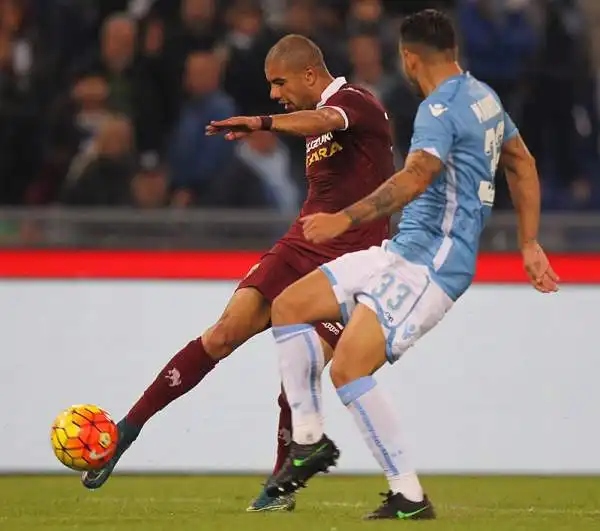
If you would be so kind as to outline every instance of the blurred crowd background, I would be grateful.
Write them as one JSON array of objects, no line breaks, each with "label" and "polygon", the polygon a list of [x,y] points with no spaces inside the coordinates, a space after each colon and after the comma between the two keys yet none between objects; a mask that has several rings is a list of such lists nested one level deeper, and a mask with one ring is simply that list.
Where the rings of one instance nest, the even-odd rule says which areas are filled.
[{"label": "blurred crowd background", "polygon": [[[419,101],[406,84],[399,70],[397,50],[398,24],[407,13],[427,7],[443,8],[453,15],[461,35],[461,51],[464,68],[497,89],[538,161],[544,188],[545,210],[600,210],[598,139],[597,77],[600,70],[600,0],[181,0],[0,0],[0,205],[61,205],[71,207],[195,208],[199,207],[262,208],[292,215],[304,199],[304,141],[261,132],[238,144],[203,135],[206,123],[233,115],[282,112],[270,99],[262,65],[267,51],[283,35],[292,32],[312,37],[322,48],[331,72],[372,90],[384,103],[392,120],[397,161],[400,166],[410,141],[412,120]],[[498,208],[510,207],[505,187],[499,183]]]}]

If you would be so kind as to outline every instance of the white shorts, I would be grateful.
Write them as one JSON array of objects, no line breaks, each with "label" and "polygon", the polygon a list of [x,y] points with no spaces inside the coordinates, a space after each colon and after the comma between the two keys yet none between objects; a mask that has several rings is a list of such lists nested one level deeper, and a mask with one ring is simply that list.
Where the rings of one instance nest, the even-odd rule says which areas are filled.
[{"label": "white shorts", "polygon": [[385,241],[381,247],[374,246],[366,250],[346,254],[324,265],[320,269],[328,276],[340,307],[343,321],[346,325],[357,303],[361,303],[373,310],[377,315],[382,327],[386,342],[386,355],[390,363],[397,361],[408,348],[440,321],[453,304],[452,300],[431,278],[427,267],[409,262],[399,255],[387,250]]}]

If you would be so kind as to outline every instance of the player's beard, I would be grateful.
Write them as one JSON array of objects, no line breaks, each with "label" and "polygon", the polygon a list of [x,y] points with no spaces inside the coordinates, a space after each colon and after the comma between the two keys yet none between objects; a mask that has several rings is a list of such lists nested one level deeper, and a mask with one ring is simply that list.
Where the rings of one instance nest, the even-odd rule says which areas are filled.
[{"label": "player's beard", "polygon": [[425,98],[425,94],[423,90],[416,79],[408,75],[405,76],[408,81],[408,84],[411,89],[418,97],[422,99]]},{"label": "player's beard", "polygon": [[411,89],[419,98],[423,99],[425,98],[425,94],[417,80],[405,72],[405,77],[408,82],[408,84]]}]

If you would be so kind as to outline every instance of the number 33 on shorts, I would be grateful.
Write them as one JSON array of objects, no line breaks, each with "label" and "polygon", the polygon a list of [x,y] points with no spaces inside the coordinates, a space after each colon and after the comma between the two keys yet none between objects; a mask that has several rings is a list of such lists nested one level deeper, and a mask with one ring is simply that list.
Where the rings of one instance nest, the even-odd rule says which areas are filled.
[{"label": "number 33 on shorts", "polygon": [[409,262],[399,255],[389,251],[383,246],[347,254],[321,267],[329,279],[346,323],[357,303],[364,304],[377,314],[386,342],[386,352],[389,362],[393,363],[418,339],[439,322],[453,303],[446,293],[432,280],[427,267]]},{"label": "number 33 on shorts", "polygon": [[453,303],[442,290],[431,279],[425,268],[401,260],[394,265],[394,271],[390,267],[372,277],[366,289],[357,295],[356,300],[369,307],[378,314],[386,341],[386,353],[389,361],[393,363],[422,336],[440,321]]}]

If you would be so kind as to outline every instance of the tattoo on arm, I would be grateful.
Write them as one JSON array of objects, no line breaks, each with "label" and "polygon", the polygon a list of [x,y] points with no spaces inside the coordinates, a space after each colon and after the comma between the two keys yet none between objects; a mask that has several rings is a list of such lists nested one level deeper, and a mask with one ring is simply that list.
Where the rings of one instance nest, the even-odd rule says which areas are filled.
[{"label": "tattoo on arm", "polygon": [[353,226],[388,216],[400,210],[426,190],[430,184],[442,169],[442,163],[438,158],[423,151],[419,151],[409,155],[404,169],[394,175],[368,196],[354,204],[344,210],[345,214],[350,218]]}]

